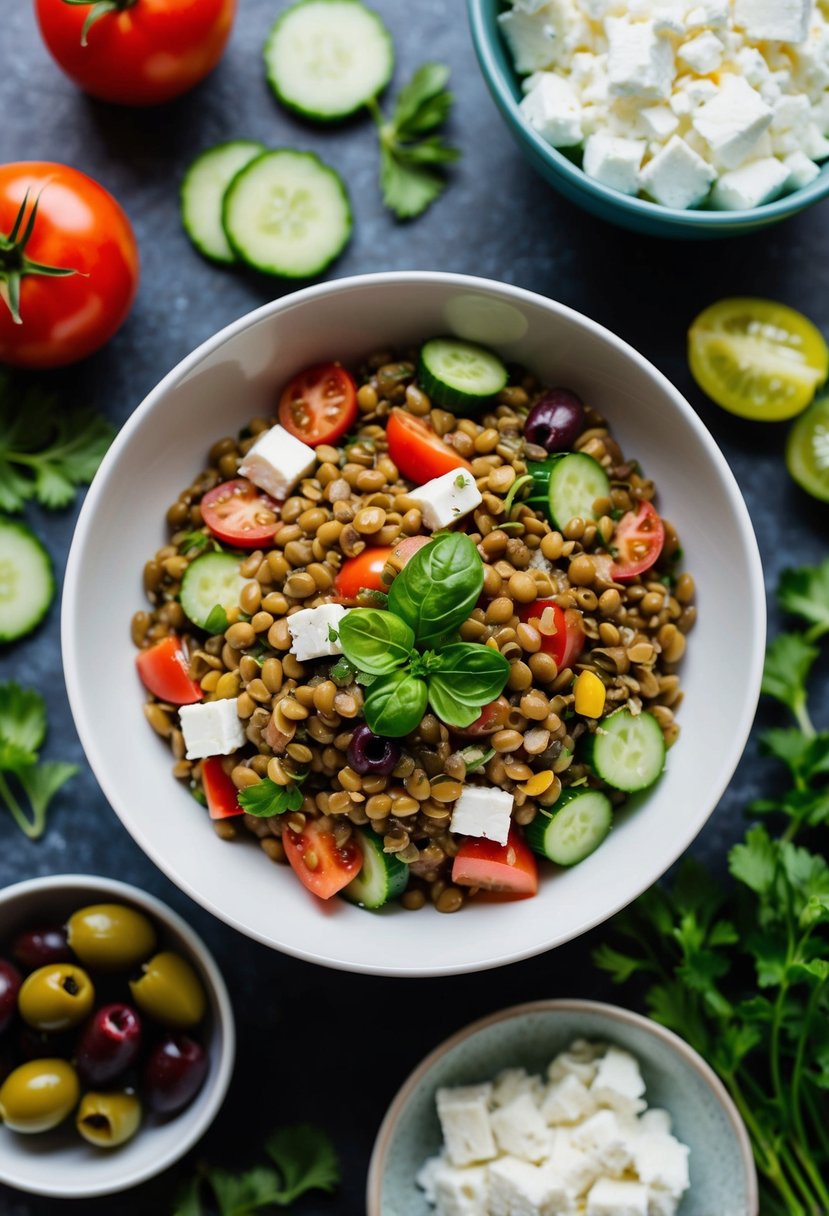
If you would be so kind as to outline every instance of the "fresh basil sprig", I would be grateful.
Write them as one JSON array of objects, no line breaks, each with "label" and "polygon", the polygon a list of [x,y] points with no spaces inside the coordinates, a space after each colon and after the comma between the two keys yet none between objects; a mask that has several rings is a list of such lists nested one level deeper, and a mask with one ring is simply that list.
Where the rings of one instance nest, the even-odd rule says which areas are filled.
[{"label": "fresh basil sprig", "polygon": [[394,580],[389,591],[389,610],[408,624],[414,632],[416,643],[421,648],[435,647],[443,639],[452,634],[469,615],[481,594],[484,582],[483,564],[474,544],[464,533],[445,533],[418,551]]},{"label": "fresh basil sprig", "polygon": [[339,628],[340,640],[347,657],[359,670],[376,675],[387,675],[407,661],[414,648],[415,638],[413,631],[402,619],[390,612],[377,609],[355,609],[342,618]]}]

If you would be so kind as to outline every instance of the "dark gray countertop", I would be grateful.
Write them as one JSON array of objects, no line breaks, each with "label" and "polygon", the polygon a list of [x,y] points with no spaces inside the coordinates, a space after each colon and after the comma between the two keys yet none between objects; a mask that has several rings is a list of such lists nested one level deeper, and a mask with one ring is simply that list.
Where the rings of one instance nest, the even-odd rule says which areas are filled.
[{"label": "dark gray countertop", "polygon": [[[770,589],[783,565],[816,562],[826,551],[826,510],[805,497],[787,478],[782,457],[785,428],[737,422],[703,399],[690,380],[683,349],[687,324],[699,309],[723,294],[757,294],[783,300],[805,311],[829,334],[829,203],[766,232],[725,242],[678,244],[638,238],[592,219],[561,200],[532,173],[507,134],[479,76],[460,0],[373,1],[397,39],[399,80],[429,55],[450,63],[457,100],[450,134],[465,152],[445,196],[415,224],[398,225],[382,207],[376,185],[375,141],[368,117],[336,130],[317,130],[279,110],[264,81],[260,55],[265,35],[280,5],[270,0],[240,0],[236,26],[224,60],[209,81],[160,112],[129,111],[89,101],[58,72],[41,43],[30,5],[5,3],[0,53],[0,161],[40,158],[69,162],[101,181],[123,203],[137,230],[144,272],[137,303],[127,325],[106,349],[82,365],[51,377],[69,401],[92,402],[119,426],[158,380],[197,344],[227,323],[283,291],[279,283],[216,270],[188,245],[178,221],[178,182],[196,152],[220,140],[243,136],[317,151],[344,173],[356,211],[353,242],[332,271],[335,276],[393,268],[444,269],[501,279],[561,300],[612,328],[646,355],[684,391],[721,445],[749,502]],[[603,930],[550,954],[497,972],[441,980],[395,981],[329,972],[272,952],[232,932],[177,891],[143,855],[112,814],[87,767],[56,800],[45,840],[28,844],[5,816],[0,819],[0,885],[38,874],[87,871],[118,876],[157,894],[190,919],[214,950],[234,997],[240,1038],[238,1065],[226,1106],[197,1151],[163,1177],[118,1198],[58,1204],[0,1188],[1,1216],[42,1216],[46,1212],[139,1214],[168,1212],[178,1184],[199,1156],[228,1165],[247,1163],[267,1132],[275,1124],[312,1119],[328,1128],[342,1154],[344,1181],[339,1196],[297,1204],[297,1212],[360,1214],[370,1147],[388,1102],[413,1065],[446,1035],[485,1013],[518,1001],[554,995],[616,996],[588,959]],[[56,603],[43,629],[0,655],[0,677],[34,684],[47,696],[51,726],[47,755],[83,762],[61,679],[58,609]],[[743,809],[775,773],[751,744],[727,793],[693,850],[719,869],[727,847],[744,829]],[[62,513],[26,512],[63,568],[78,505]]]}]

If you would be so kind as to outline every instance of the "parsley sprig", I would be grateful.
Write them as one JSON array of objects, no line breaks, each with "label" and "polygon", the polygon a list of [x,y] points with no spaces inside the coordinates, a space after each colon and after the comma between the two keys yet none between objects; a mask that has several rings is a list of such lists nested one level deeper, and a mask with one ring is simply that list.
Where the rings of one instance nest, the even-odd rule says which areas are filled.
[{"label": "parsley sprig", "polygon": [[654,887],[615,922],[621,944],[601,946],[594,960],[620,984],[638,975],[647,981],[646,1000],[652,1016],[687,1039],[719,1071],[749,1130],[764,1188],[764,1211],[792,1216],[812,1216],[829,1211],[829,1142],[825,1115],[829,1090],[829,865],[826,860],[829,819],[829,732],[816,730],[808,709],[807,682],[819,652],[815,643],[829,631],[829,563],[783,573],[777,594],[782,608],[805,621],[804,631],[780,634],[768,647],[762,690],[788,709],[796,725],[765,730],[760,739],[762,750],[785,765],[790,782],[782,794],[753,802],[749,812],[770,818],[751,827],[729,854],[730,888],[718,883],[698,864],[687,862],[670,889]]},{"label": "parsley sprig", "polygon": [[[32,840],[39,838],[45,829],[47,810],[53,796],[78,770],[75,764],[39,760],[39,753],[46,734],[46,713],[43,698],[35,691],[10,682],[0,685],[0,798],[22,832]],[[23,795],[30,805],[28,813],[24,808]]]},{"label": "parsley sprig", "polygon": [[254,785],[246,787],[238,792],[238,802],[248,814],[263,818],[268,818],[298,809],[302,806],[303,796],[299,786],[307,774],[294,775],[293,784],[282,786],[267,778]]}]

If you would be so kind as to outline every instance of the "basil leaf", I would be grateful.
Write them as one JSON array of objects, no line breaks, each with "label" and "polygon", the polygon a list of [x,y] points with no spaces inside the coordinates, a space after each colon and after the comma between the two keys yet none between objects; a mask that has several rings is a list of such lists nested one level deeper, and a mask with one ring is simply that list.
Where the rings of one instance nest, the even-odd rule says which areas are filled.
[{"label": "basil leaf", "polygon": [[480,708],[500,695],[509,677],[509,662],[502,654],[491,648],[477,643],[455,643],[440,650],[429,670],[441,678],[444,684],[451,688],[454,698],[462,704]]},{"label": "basil leaf", "polygon": [[359,670],[375,675],[387,675],[406,662],[414,647],[414,634],[409,625],[392,613],[376,609],[353,609],[341,619],[339,627],[340,644],[347,659]]},{"label": "basil leaf", "polygon": [[483,588],[484,574],[482,561],[473,542],[464,533],[444,533],[418,551],[392,583],[389,595],[389,609],[404,620],[414,631],[417,644],[422,647],[434,645],[442,638],[451,633],[467,618],[475,606]]},{"label": "basil leaf", "polygon": [[435,714],[447,725],[464,728],[468,726],[480,716],[480,706],[473,706],[467,705],[458,700],[450,683],[438,675],[433,675],[428,682],[428,700]]},{"label": "basil leaf", "polygon": [[364,704],[365,717],[370,730],[383,737],[398,738],[408,734],[417,727],[425,711],[427,703],[427,688],[424,681],[406,672],[398,670],[375,681],[370,688]]},{"label": "basil leaf", "polygon": [[203,628],[209,635],[214,636],[227,631],[229,623],[226,611],[222,605],[216,603],[205,620]]}]

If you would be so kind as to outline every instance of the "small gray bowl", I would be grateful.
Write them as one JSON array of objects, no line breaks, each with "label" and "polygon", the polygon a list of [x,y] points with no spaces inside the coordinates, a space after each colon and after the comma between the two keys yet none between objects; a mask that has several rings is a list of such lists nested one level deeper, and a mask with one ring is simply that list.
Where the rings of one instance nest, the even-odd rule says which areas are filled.
[{"label": "small gray bowl", "polygon": [[616,1006],[581,1000],[544,1000],[512,1007],[476,1022],[443,1042],[415,1069],[394,1098],[377,1135],[370,1164],[367,1188],[367,1216],[433,1216],[434,1212],[414,1181],[423,1160],[439,1151],[442,1138],[434,1104],[437,1087],[477,1083],[491,1078],[503,1068],[520,1066],[542,1074],[551,1058],[579,1037],[613,1043],[637,1056],[642,1069],[648,1104],[670,1111],[676,1136],[690,1147],[690,1188],[679,1207],[679,1216],[757,1216],[759,1206],[757,1178],[749,1138],[740,1116],[721,1082],[701,1057],[680,1038],[649,1019]]}]

